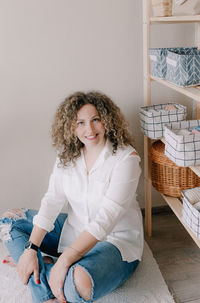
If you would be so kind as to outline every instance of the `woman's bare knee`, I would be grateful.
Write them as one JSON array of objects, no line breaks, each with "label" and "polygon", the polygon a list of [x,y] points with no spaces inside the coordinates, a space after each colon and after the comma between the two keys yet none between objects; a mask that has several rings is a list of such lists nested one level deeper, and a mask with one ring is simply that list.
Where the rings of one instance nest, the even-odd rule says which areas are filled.
[{"label": "woman's bare knee", "polygon": [[24,218],[24,211],[22,209],[18,208],[16,208],[8,210],[4,213],[3,213],[2,217],[7,217],[11,218],[18,219]]},{"label": "woman's bare knee", "polygon": [[74,280],[76,288],[79,294],[82,298],[86,300],[90,300],[91,299],[91,295],[92,285],[91,279],[88,273],[80,266],[76,266],[74,270]]},{"label": "woman's bare knee", "polygon": [[25,213],[25,209],[13,209],[6,211],[0,218],[0,239],[5,242],[11,240],[11,235],[10,233],[13,222],[14,222],[21,219],[25,219],[26,217]]}]

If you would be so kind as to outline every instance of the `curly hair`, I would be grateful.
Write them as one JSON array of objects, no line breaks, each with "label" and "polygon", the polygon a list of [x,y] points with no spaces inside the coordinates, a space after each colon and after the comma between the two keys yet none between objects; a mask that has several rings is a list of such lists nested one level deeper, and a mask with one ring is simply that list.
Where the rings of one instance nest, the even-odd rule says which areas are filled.
[{"label": "curly hair", "polygon": [[61,103],[56,112],[54,120],[52,126],[52,134],[53,146],[57,149],[60,162],[63,167],[66,167],[70,162],[74,163],[77,158],[81,156],[81,149],[84,145],[78,138],[75,134],[75,130],[77,117],[77,113],[81,107],[87,104],[92,104],[96,108],[98,112],[105,129],[105,137],[109,139],[112,144],[113,148],[113,154],[117,152],[118,147],[121,147],[129,145],[133,145],[133,139],[128,130],[128,124],[120,110],[118,106],[106,95],[96,91],[92,91],[87,93],[79,92],[74,93],[68,97]]}]

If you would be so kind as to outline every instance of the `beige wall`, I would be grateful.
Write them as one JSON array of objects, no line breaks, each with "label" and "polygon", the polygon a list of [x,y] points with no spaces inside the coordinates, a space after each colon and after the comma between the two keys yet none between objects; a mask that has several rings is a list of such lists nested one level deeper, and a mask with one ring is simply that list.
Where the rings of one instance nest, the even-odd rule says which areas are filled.
[{"label": "beige wall", "polygon": [[[1,39],[0,56],[0,147],[0,211],[13,207],[20,206],[38,208],[42,197],[47,187],[49,176],[54,162],[55,154],[51,146],[50,133],[51,121],[57,105],[62,101],[65,96],[77,90],[83,90],[98,89],[110,95],[121,108],[130,123],[130,129],[136,136],[136,142],[138,150],[142,157],[143,151],[143,138],[139,129],[139,120],[138,113],[139,107],[143,104],[142,71],[142,0],[136,0],[5,0],[1,0],[0,11],[0,35]],[[160,30],[157,26],[152,34],[154,46],[168,45],[169,37],[169,30],[165,26]],[[184,26],[185,35],[181,34],[182,28],[178,27],[172,31],[171,46],[180,44],[186,36],[193,40],[192,26]],[[156,102],[163,101],[163,95],[166,95],[166,101],[181,97],[159,86],[153,89],[153,94]],[[140,205],[143,206],[143,181],[141,177],[139,192]],[[162,203],[158,194],[155,199],[156,205]]]}]

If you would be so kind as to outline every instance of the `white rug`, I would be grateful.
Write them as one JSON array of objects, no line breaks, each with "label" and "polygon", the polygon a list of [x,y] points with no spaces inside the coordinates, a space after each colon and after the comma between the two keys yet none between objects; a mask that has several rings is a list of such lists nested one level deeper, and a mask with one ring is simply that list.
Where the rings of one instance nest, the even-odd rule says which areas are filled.
[{"label": "white rug", "polygon": [[[123,285],[119,288],[113,292],[95,302],[99,303],[175,303],[171,295],[168,290],[167,286],[164,280],[157,264],[146,242],[145,244],[144,249],[143,259],[136,271],[134,275]],[[14,268],[11,268],[2,263],[3,258],[7,255],[7,251],[0,241],[0,303],[23,303],[32,302],[29,289],[21,283]]]}]

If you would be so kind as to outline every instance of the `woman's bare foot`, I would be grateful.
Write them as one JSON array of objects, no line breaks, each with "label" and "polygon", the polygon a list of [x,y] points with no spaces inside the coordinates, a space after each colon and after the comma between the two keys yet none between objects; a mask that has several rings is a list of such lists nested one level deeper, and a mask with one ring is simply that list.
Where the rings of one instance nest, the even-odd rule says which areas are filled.
[{"label": "woman's bare foot", "polygon": [[16,267],[16,265],[14,261],[10,255],[9,255],[5,257],[3,261],[3,263],[4,263],[12,267]]},{"label": "woman's bare foot", "polygon": [[[9,266],[12,267],[16,267],[16,264],[10,255],[9,255],[5,257],[3,261],[3,263],[4,263]],[[43,258],[43,262],[46,263],[53,264],[54,262],[53,258],[52,258],[49,256],[44,256]]]}]

